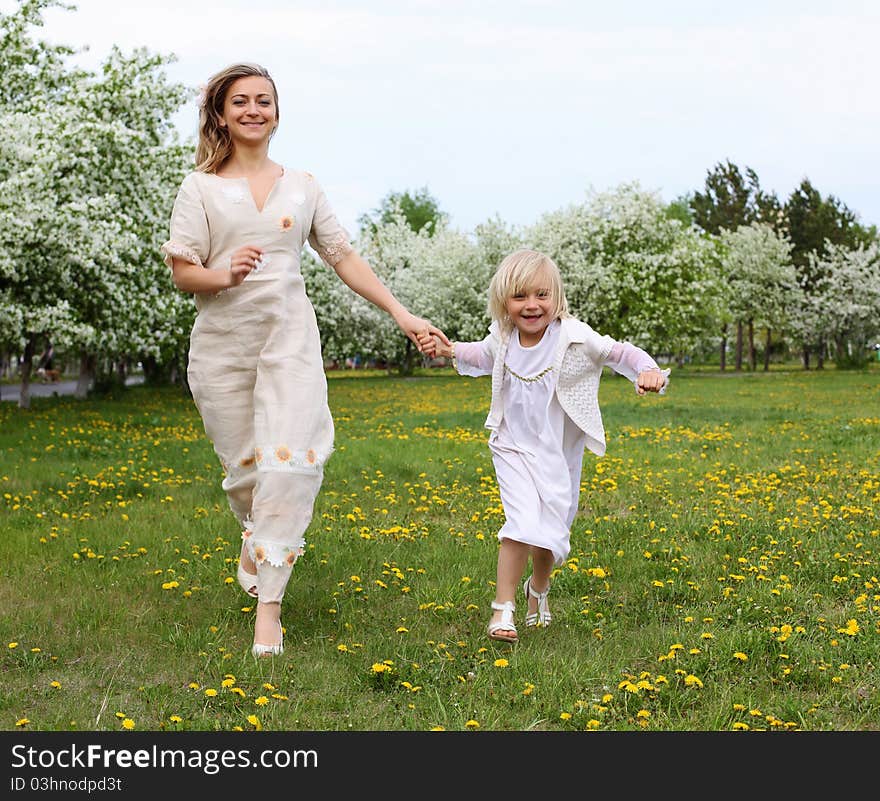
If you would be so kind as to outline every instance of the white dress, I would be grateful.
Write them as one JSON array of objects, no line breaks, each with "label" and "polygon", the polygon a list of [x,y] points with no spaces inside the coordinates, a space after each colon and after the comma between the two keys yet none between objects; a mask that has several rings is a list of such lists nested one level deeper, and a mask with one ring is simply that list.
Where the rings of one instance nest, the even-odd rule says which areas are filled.
[{"label": "white dress", "polygon": [[256,207],[247,180],[193,171],[184,180],[176,197],[170,223],[170,237],[161,249],[169,267],[176,256],[208,269],[229,269],[231,253],[246,244],[263,247],[262,264],[239,285],[215,294],[196,294],[197,315],[190,339],[188,378],[193,397],[225,474],[222,485],[258,568],[257,588],[261,602],[276,602],[282,599],[293,564],[301,553],[323,475],[323,465],[333,451],[334,427],[328,403],[319,332],[300,269],[301,252],[307,240],[331,268],[352,250],[348,235],[339,223],[316,179],[305,171],[285,170],[273,186],[262,209]]},{"label": "white dress", "polygon": [[[530,347],[521,346],[517,330],[513,330],[507,350],[502,388],[503,418],[490,435],[489,442],[506,521],[497,534],[499,540],[507,538],[552,551],[556,565],[563,564],[570,551],[570,529],[578,509],[583,456],[586,445],[586,435],[563,410],[556,393],[557,375],[553,367],[561,326],[558,320],[549,325],[539,343]],[[614,342],[604,365],[633,381],[643,369],[657,368],[656,362],[643,350],[626,342]],[[460,374],[474,376],[491,374],[492,362],[485,349],[485,342],[475,343],[456,343],[456,368]]]}]

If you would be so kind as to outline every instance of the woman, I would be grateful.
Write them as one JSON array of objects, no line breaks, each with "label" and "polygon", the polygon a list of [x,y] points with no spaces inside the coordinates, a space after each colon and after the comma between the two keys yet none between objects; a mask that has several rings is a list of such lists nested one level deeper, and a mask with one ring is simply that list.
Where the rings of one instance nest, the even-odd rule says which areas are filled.
[{"label": "woman", "polygon": [[402,331],[418,346],[418,333],[443,333],[401,305],[351,245],[318,183],[310,173],[285,167],[269,159],[269,143],[280,122],[276,84],[263,66],[237,63],[211,77],[201,100],[196,169],[183,180],[172,211],[169,240],[161,248],[178,289],[194,294],[198,313],[191,335],[188,374],[190,387],[207,433],[225,470],[222,486],[244,533],[237,579],[257,601],[253,654],[259,656],[283,653],[280,605],[295,562],[304,550],[304,536],[323,477],[323,467],[333,448],[334,426],[328,403],[318,327],[300,270],[301,252],[306,240],[351,289],[392,316]]}]

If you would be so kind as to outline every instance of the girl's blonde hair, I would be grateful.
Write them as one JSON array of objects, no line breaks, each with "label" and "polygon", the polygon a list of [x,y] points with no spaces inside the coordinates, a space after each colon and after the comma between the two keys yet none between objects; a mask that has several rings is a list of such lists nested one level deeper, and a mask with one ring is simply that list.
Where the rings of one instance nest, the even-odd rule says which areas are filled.
[{"label": "girl's blonde hair", "polygon": [[510,254],[501,262],[491,280],[489,287],[488,310],[490,317],[500,323],[504,329],[510,330],[514,326],[507,313],[506,302],[512,297],[528,289],[537,288],[547,289],[553,302],[552,313],[555,319],[569,317],[568,305],[559,268],[551,258],[540,252],[528,249],[520,249]]},{"label": "girl's blonde hair", "polygon": [[199,101],[199,136],[196,154],[196,170],[212,174],[232,155],[233,144],[227,128],[220,125],[220,119],[224,112],[225,99],[230,87],[236,80],[246,77],[262,77],[269,81],[274,96],[276,129],[279,117],[277,88],[268,71],[260,65],[251,63],[241,63],[228,66],[210,78]]}]

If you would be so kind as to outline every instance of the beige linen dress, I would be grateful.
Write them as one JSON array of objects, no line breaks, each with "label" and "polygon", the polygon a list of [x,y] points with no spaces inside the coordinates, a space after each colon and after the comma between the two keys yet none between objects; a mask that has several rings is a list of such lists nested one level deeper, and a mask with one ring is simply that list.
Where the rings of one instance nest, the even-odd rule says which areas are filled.
[{"label": "beige linen dress", "polygon": [[229,269],[232,252],[244,245],[256,245],[265,251],[260,265],[240,285],[215,294],[196,294],[197,315],[190,337],[188,378],[193,398],[225,473],[222,485],[258,570],[257,588],[260,602],[281,602],[294,563],[303,552],[304,538],[323,477],[323,466],[333,450],[334,426],[329,407],[317,322],[300,271],[301,253],[306,240],[331,268],[352,250],[347,232],[341,227],[316,179],[307,172],[285,170],[271,190],[261,211],[256,205],[246,178],[224,178],[210,173],[192,172],[182,182],[173,207],[169,240],[160,248],[169,267],[174,256],[209,269]]}]

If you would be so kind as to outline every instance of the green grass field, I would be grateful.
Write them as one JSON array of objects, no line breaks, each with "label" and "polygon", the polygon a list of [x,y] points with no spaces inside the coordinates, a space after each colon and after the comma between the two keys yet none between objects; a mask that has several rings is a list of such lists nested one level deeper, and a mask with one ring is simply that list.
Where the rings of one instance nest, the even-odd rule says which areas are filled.
[{"label": "green grass field", "polygon": [[606,457],[585,456],[580,513],[573,526],[571,559],[554,576],[550,598],[555,622],[547,629],[525,630],[513,647],[486,638],[502,512],[483,426],[489,398],[488,379],[465,379],[437,369],[412,377],[331,375],[329,394],[338,432],[304,556],[296,566],[282,610],[286,653],[258,663],[250,654],[253,607],[234,579],[240,534],[219,486],[222,475],[190,399],[177,390],[130,389],[121,400],[34,399],[30,412],[0,403],[1,728],[7,730],[593,730],[880,730],[880,521],[880,370],[740,374],[674,370],[668,395],[639,398],[624,379],[607,374],[599,391],[609,443]]}]

